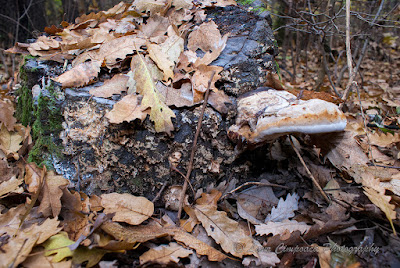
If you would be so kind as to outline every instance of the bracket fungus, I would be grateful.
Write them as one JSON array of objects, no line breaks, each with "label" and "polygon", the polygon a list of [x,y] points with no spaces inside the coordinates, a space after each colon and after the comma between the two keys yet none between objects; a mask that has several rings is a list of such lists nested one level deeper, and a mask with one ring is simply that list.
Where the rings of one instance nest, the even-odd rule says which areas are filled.
[{"label": "bracket fungus", "polygon": [[268,88],[260,88],[242,95],[238,100],[237,105],[238,114],[236,120],[236,124],[229,128],[228,133],[229,138],[238,145],[238,149],[247,148],[253,148],[268,142],[270,142],[283,135],[293,133],[315,134],[344,131],[347,123],[345,115],[339,110],[338,106],[333,103],[318,99],[303,100],[299,99],[294,95],[285,91],[280,91]]}]

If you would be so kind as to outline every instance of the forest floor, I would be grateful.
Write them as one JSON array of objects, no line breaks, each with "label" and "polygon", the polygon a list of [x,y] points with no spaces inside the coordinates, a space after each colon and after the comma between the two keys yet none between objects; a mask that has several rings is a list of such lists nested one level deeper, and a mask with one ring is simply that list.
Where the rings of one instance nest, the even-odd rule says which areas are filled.
[{"label": "forest floor", "polygon": [[[2,80],[0,110],[0,267],[77,267],[81,266],[116,267],[265,267],[269,266],[296,267],[400,267],[400,240],[397,233],[400,229],[400,50],[382,45],[380,51],[368,54],[361,65],[357,85],[344,103],[332,92],[330,82],[326,75],[319,90],[329,93],[329,100],[342,105],[348,122],[344,136],[331,148],[323,138],[313,143],[299,137],[293,146],[302,153],[298,157],[292,150],[290,156],[275,148],[291,147],[287,139],[279,139],[269,153],[279,160],[277,165],[280,175],[243,185],[230,185],[226,182],[203,189],[191,204],[184,207],[185,212],[179,222],[174,222],[169,215],[176,214],[175,210],[155,207],[151,200],[129,194],[111,193],[89,196],[68,187],[69,181],[53,171],[25,161],[34,142],[30,133],[32,128],[23,126],[14,116],[16,98],[10,78]],[[269,79],[269,84],[278,83],[281,90],[304,90],[304,98],[321,97],[313,90],[321,68],[317,57],[309,56],[307,64],[301,59],[296,67],[296,80],[291,75],[293,68],[291,58],[282,59],[278,55],[277,60],[280,67],[281,80],[274,74]],[[329,197],[329,201],[325,200],[310,180],[313,175]],[[340,84],[336,85],[338,92],[343,93],[348,79],[346,72]],[[334,63],[329,63],[329,69],[339,73]],[[296,176],[289,175],[288,169],[296,172]],[[318,55],[319,51],[311,51],[308,55]],[[339,67],[345,62],[344,58],[339,60]],[[338,78],[332,75],[333,84]]]}]

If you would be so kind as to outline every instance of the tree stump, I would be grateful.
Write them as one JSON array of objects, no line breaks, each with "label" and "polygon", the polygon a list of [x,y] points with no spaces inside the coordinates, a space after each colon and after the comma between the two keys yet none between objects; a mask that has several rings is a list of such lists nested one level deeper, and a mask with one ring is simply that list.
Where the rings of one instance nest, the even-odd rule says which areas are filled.
[{"label": "tree stump", "polygon": [[[77,190],[82,190],[88,194],[98,194],[102,192],[127,192],[153,199],[165,183],[172,185],[182,185],[184,178],[175,170],[171,166],[185,174],[187,169],[194,136],[201,109],[201,104],[190,108],[173,109],[176,117],[173,121],[175,129],[171,136],[155,132],[153,123],[146,119],[142,124],[137,120],[132,123],[110,124],[104,114],[110,110],[116,101],[94,97],[88,93],[93,85],[82,88],[69,88],[62,90],[55,84],[53,91],[58,93],[53,95],[63,117],[61,132],[47,133],[59,147],[62,156],[51,153],[51,161],[57,172],[65,176]],[[225,49],[212,64],[224,67],[220,79],[216,84],[218,88],[224,90],[232,101],[228,114],[221,114],[210,106],[206,108],[196,151],[193,169],[190,180],[195,191],[212,183],[216,184],[222,180],[247,179],[253,171],[253,166],[258,164],[260,169],[265,168],[264,153],[258,150],[239,155],[235,154],[234,145],[227,137],[227,130],[234,122],[236,114],[235,101],[237,96],[263,85],[267,72],[273,71],[275,50],[272,32],[267,20],[247,11],[240,7],[234,6],[207,10],[207,16],[215,21],[222,34],[230,33]],[[47,78],[61,73],[61,66],[38,62],[30,58],[24,66],[25,71],[28,76],[28,89]],[[47,120],[44,115],[41,120]]]}]

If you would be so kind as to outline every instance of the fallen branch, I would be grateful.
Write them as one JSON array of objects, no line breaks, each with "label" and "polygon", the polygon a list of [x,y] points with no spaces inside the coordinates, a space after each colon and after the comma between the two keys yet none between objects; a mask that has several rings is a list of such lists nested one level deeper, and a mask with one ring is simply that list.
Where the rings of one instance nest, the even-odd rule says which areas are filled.
[{"label": "fallen branch", "polygon": [[190,175],[193,169],[193,164],[195,152],[196,150],[198,137],[201,129],[204,112],[207,105],[208,100],[210,92],[210,89],[213,78],[215,74],[214,70],[211,75],[205,95],[204,101],[202,107],[202,109],[200,114],[196,132],[194,138],[191,152],[189,164],[187,172],[184,183],[182,189],[179,202],[179,207],[177,216],[178,222],[181,216],[184,199],[188,185],[188,180],[189,182]]},{"label": "fallen branch", "polygon": [[319,184],[308,168],[306,164],[300,154],[296,147],[295,147],[293,142],[292,140],[292,136],[289,136],[289,140],[291,144],[291,145],[298,157],[300,161],[304,167],[307,173],[310,177],[315,185],[321,193],[325,200],[329,203],[331,202],[331,201]]}]

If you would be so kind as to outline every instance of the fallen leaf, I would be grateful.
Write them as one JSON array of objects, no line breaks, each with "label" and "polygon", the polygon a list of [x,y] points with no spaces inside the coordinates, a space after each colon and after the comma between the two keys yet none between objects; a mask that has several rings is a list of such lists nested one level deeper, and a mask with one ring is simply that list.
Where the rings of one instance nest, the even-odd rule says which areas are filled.
[{"label": "fallen leaf", "polygon": [[187,246],[195,250],[197,254],[201,255],[205,255],[207,256],[209,261],[213,261],[220,262],[226,258],[227,258],[227,256],[219,251],[200,240],[196,238],[192,235],[180,229],[176,228],[175,230],[172,230],[173,236],[176,241],[183,243]]},{"label": "fallen leaf", "polygon": [[150,14],[154,14],[162,11],[165,7],[167,3],[167,1],[165,0],[136,0],[132,3],[132,7],[135,7],[138,12],[150,12]]},{"label": "fallen leaf", "polygon": [[308,231],[308,230],[312,227],[303,222],[298,222],[294,220],[285,220],[281,222],[269,222],[266,224],[255,225],[256,233],[259,235],[267,235],[272,233],[274,235],[282,235],[286,233],[287,231],[291,233],[295,231],[300,231],[301,233],[302,234]]},{"label": "fallen leaf", "polygon": [[47,217],[51,215],[56,218],[59,214],[61,210],[62,205],[61,204],[61,197],[63,193],[62,189],[68,187],[69,181],[62,176],[56,175],[54,171],[50,171],[45,174],[43,189],[41,192],[41,199],[40,197],[41,202],[39,208],[39,212],[43,212],[43,215]]},{"label": "fallen leaf", "polygon": [[7,157],[12,157],[16,160],[20,159],[19,158],[18,152],[21,147],[22,147],[22,143],[24,135],[21,133],[17,131],[18,132],[9,132],[6,127],[3,123],[0,123],[1,127],[0,128],[0,148]]},{"label": "fallen leaf", "polygon": [[156,132],[165,132],[170,134],[174,127],[170,118],[174,118],[175,116],[174,112],[165,104],[161,94],[158,91],[155,85],[155,81],[153,79],[153,75],[151,67],[142,55],[135,55],[132,59],[131,66],[131,70],[135,69],[134,77],[137,84],[137,90],[143,97],[141,104],[143,111],[149,108],[151,109],[150,114],[150,120],[155,123],[155,128]]},{"label": "fallen leaf", "polygon": [[18,187],[23,183],[23,179],[17,179],[15,176],[10,179],[6,181],[1,182],[0,185],[0,198],[1,198],[5,195],[11,193],[21,193],[24,191],[22,187]]},{"label": "fallen leaf", "polygon": [[180,258],[184,258],[188,256],[194,252],[192,250],[188,250],[177,244],[177,243],[172,242],[167,245],[161,245],[151,249],[146,252],[139,257],[140,263],[143,264],[149,261],[151,261],[162,264],[166,264],[170,262],[173,262],[178,263],[180,260]]},{"label": "fallen leaf", "polygon": [[68,234],[65,232],[61,232],[57,234],[50,237],[43,245],[46,251],[45,252],[45,256],[49,256],[54,255],[52,259],[52,262],[59,262],[63,260],[68,257],[72,257],[73,253],[68,247],[70,245],[74,243],[74,241],[73,241],[68,238]]},{"label": "fallen leaf", "polygon": [[221,34],[215,22],[211,20],[211,21],[203,23],[199,26],[194,29],[188,36],[188,49],[195,52],[198,48],[205,52],[215,50],[221,39],[222,39]]},{"label": "fallen leaf", "polygon": [[42,251],[42,253],[34,249],[31,253],[29,257],[22,263],[22,266],[26,268],[34,268],[38,267],[45,268],[71,268],[72,264],[72,261],[70,260],[56,263],[52,262],[52,257],[46,257]]},{"label": "fallen leaf", "polygon": [[124,97],[118,102],[114,106],[112,110],[105,115],[110,121],[110,123],[117,123],[115,124],[121,123],[124,121],[128,122],[132,121],[136,119],[140,119],[142,121],[145,119],[148,113],[146,111],[142,111],[142,109],[138,95],[133,94],[129,94]]},{"label": "fallen leaf", "polygon": [[206,230],[208,235],[212,237],[221,246],[224,251],[230,253],[235,256],[240,258],[244,255],[253,255],[257,256],[257,248],[253,239],[249,236],[240,228],[238,223],[227,216],[226,212],[218,211],[215,207],[208,205],[195,205],[195,212],[198,219]]},{"label": "fallen leaf", "polygon": [[109,221],[102,224],[101,229],[118,240],[124,241],[128,243],[141,243],[157,238],[166,236],[170,234],[170,232],[164,228],[160,226],[154,225],[146,225],[132,226],[126,227],[114,222]]},{"label": "fallen leaf", "polygon": [[110,80],[106,80],[102,86],[96,87],[90,89],[89,93],[97,97],[101,97],[106,98],[112,97],[115,94],[121,94],[121,92],[126,91],[128,86],[127,85],[129,77],[130,76],[128,76],[124,74],[118,74],[113,76]]},{"label": "fallen leaf", "polygon": [[295,193],[292,195],[289,193],[286,198],[286,200],[280,199],[278,204],[277,206],[272,208],[271,213],[266,217],[265,222],[281,222],[295,216],[294,211],[298,209],[298,204],[299,196]]},{"label": "fallen leaf", "polygon": [[394,235],[396,235],[396,231],[393,224],[393,219],[396,219],[396,216],[395,205],[389,203],[392,197],[388,196],[387,196],[382,193],[380,193],[372,188],[368,187],[364,187],[364,192],[371,201],[374,204],[382,210],[385,214],[391,225]]},{"label": "fallen leaf", "polygon": [[144,221],[151,217],[154,211],[154,204],[147,199],[143,197],[138,197],[125,193],[126,194],[111,193],[101,195],[101,205],[105,208],[104,213],[116,213],[114,217],[113,216],[113,221],[125,222],[132,225],[139,225]]},{"label": "fallen leaf", "polygon": [[221,198],[222,194],[221,192],[215,189],[212,189],[210,193],[202,193],[200,198],[196,200],[196,204],[199,205],[207,205],[214,208],[217,208],[217,203],[220,198]]},{"label": "fallen leaf", "polygon": [[13,130],[17,120],[15,119],[13,115],[15,111],[12,103],[5,100],[1,100],[0,98],[0,123],[3,123],[6,127],[8,131],[12,131]]},{"label": "fallen leaf", "polygon": [[55,81],[61,84],[63,88],[74,87],[80,87],[88,84],[94,81],[97,77],[100,70],[101,63],[97,61],[88,61],[90,62],[85,62],[77,65],[72,69],[53,79]]}]

